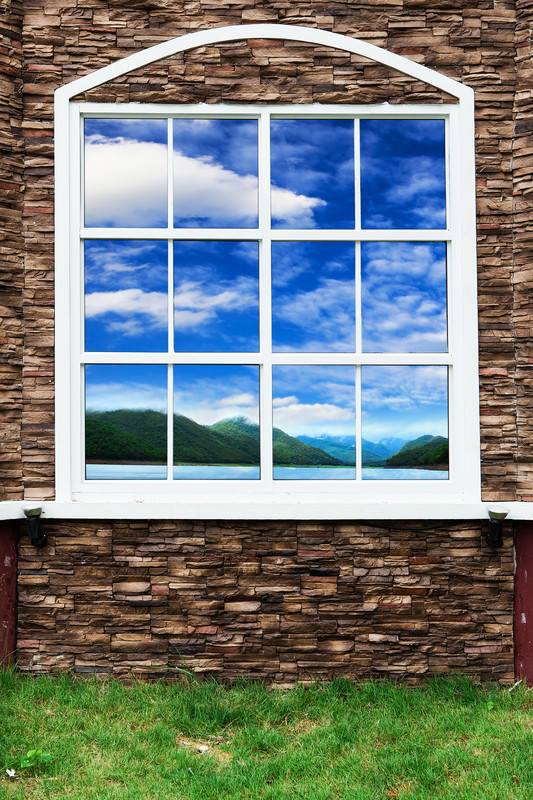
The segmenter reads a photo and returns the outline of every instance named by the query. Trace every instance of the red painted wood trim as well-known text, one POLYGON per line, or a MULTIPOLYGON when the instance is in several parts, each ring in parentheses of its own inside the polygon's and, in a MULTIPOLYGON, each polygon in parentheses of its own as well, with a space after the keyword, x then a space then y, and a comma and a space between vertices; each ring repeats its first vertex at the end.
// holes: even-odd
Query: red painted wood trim
POLYGON ((9 523, 0 523, 0 665, 6 664, 14 658, 16 643, 16 616, 17 594, 17 534, 15 526, 9 523))
POLYGON ((515 543, 516 557, 515 588, 514 632, 515 644, 515 674, 517 679, 521 679, 529 685, 533 685, 533 523, 519 523, 516 527, 515 543))

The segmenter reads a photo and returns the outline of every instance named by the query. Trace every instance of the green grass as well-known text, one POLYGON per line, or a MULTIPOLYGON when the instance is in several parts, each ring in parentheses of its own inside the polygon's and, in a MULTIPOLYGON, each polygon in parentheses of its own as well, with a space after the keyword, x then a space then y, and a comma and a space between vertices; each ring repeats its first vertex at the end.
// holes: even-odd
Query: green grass
POLYGON ((531 800, 533 793, 533 693, 523 688, 484 690, 463 679, 431 682, 423 688, 403 688, 386 682, 357 684, 340 681, 287 691, 267 689, 252 683, 228 688, 213 682, 137 683, 133 685, 58 677, 27 678, 9 671, 0 673, 0 798, 35 800, 43 798, 91 800, 210 800, 259 798, 263 800, 363 800, 397 798, 404 800, 531 800), (43 749, 54 761, 18 772, 14 781, 6 778, 5 768, 17 767, 29 749, 43 749), (207 753, 196 752, 199 744, 207 744, 207 753))

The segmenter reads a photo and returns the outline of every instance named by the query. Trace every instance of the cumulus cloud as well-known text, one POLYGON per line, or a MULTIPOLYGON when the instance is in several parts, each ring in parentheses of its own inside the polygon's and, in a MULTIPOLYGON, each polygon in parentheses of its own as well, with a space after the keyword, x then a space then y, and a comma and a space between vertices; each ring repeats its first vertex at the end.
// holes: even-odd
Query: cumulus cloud
POLYGON ((441 244, 388 243, 368 243, 363 246, 363 341, 366 350, 381 352, 445 352, 447 345, 446 273, 445 247, 441 244))
MULTIPOLYGON (((167 147, 159 142, 138 141, 121 137, 113 138, 93 135, 86 138, 85 156, 86 224, 93 226, 143 227, 166 226, 167 171, 167 147)), ((254 227, 257 223, 257 177, 251 174, 242 175, 216 162, 210 157, 189 157, 178 151, 173 152, 175 216, 197 224, 207 219, 210 224, 221 227, 236 225, 254 227)), ((324 204, 322 199, 274 187, 272 194, 273 211, 293 226, 310 227, 314 209, 324 204)))
POLYGON ((132 381, 100 382, 96 383, 88 380, 86 387, 86 406, 88 411, 106 411, 126 408, 130 410, 148 410, 166 411, 166 389, 145 383, 132 381))
POLYGON ((302 290, 277 297, 274 306, 274 318, 284 324, 288 323, 298 330, 297 338, 286 332, 281 337, 274 326, 274 336, 276 340, 276 350, 306 351, 331 351, 344 352, 353 350, 355 333, 354 328, 355 313, 354 308, 354 281, 325 278, 320 281, 318 286, 308 291, 302 290), (304 334, 304 339, 299 338, 304 334))
MULTIPOLYGON (((109 314, 128 317, 140 315, 146 317, 152 328, 164 328, 166 324, 167 306, 167 297, 165 293, 145 291, 138 289, 122 289, 117 291, 99 291, 86 294, 85 302, 85 312, 88 319, 109 314)), ((112 330, 118 331, 120 326, 111 320, 108 323, 112 330)), ((128 326, 123 326, 123 334, 128 334, 128 326)))

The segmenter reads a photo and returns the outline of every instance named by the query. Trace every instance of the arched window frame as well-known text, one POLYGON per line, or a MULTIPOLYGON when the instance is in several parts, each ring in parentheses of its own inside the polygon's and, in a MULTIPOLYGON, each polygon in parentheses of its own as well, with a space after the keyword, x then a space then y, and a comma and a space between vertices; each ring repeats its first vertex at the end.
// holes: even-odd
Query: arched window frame
MULTIPOLYGON (((402 57, 353 38, 316 29, 287 25, 243 25, 200 31, 151 47, 61 87, 55 93, 56 293, 56 499, 61 502, 86 501, 100 505, 103 518, 118 503, 129 509, 126 515, 142 516, 153 502, 171 504, 176 517, 287 518, 404 517, 411 507, 413 517, 446 517, 448 504, 480 504, 480 467, 475 210, 474 97, 471 88, 402 57), (280 106, 158 106, 151 104, 98 104, 72 102, 76 96, 148 64, 197 47, 230 41, 262 38, 298 41, 341 49, 371 59, 438 88, 456 98, 458 103, 433 105, 301 106, 282 109, 290 115, 313 114, 437 117, 446 119, 448 148, 448 205, 451 221, 438 237, 452 246, 449 274, 449 352, 427 363, 445 363, 454 368, 450 391, 450 481, 435 482, 384 482, 318 486, 315 481, 305 486, 265 480, 244 486, 242 482, 169 482, 155 488, 153 483, 87 482, 82 478, 82 445, 80 355, 80 282, 79 278, 81 170, 80 131, 83 114, 255 114, 279 112, 280 106)), ((263 435, 261 442, 264 462, 268 464, 270 443, 263 435)), ((419 230, 416 237, 423 240, 428 233, 419 230)))

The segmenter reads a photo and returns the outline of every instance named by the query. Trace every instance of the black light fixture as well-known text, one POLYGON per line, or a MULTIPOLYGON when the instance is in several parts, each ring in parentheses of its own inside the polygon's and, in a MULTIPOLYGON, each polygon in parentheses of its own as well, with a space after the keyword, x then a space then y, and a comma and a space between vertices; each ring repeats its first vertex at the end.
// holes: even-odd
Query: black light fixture
POLYGON ((489 527, 486 536, 487 545, 497 548, 502 547, 503 543, 503 523, 508 515, 508 511, 504 509, 492 508, 488 508, 489 520, 489 527))
POLYGON ((35 508, 25 509, 24 513, 27 520, 26 527, 26 531, 29 537, 31 544, 38 548, 43 548, 47 543, 47 536, 41 527, 41 521, 42 507, 33 507, 35 508))

